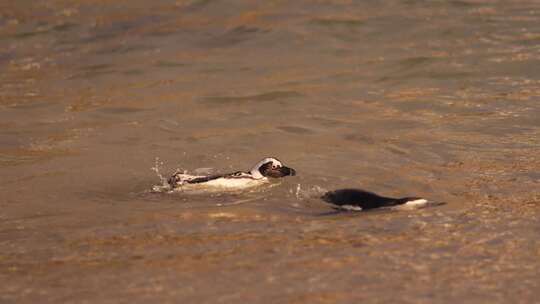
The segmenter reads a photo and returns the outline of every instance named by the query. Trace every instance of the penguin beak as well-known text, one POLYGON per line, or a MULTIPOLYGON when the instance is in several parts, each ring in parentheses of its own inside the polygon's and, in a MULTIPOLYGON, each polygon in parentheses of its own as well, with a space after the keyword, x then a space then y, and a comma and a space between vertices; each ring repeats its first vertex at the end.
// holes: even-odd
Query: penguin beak
POLYGON ((285 176, 295 176, 296 174, 296 170, 293 170, 295 169, 283 166, 280 169, 280 170, 284 177, 285 176))

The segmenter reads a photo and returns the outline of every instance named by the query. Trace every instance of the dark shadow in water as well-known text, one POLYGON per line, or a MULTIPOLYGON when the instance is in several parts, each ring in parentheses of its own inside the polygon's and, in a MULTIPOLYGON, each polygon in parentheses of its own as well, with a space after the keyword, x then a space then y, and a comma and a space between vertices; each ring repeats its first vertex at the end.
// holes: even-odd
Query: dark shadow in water
POLYGON ((148 45, 140 44, 136 45, 129 45, 121 46, 109 47, 103 48, 95 52, 95 54, 105 55, 114 54, 123 54, 140 51, 148 50, 152 49, 152 47, 148 45))
POLYGON ((479 3, 475 3, 472 1, 466 1, 457 0, 453 1, 450 1, 449 3, 454 6, 457 7, 462 7, 466 8, 478 6, 482 5, 479 3))
MULTIPOLYGON (((314 214, 310 214, 311 216, 318 217, 324 217, 332 219, 339 219, 343 217, 343 216, 350 217, 348 216, 353 217, 357 217, 359 212, 352 212, 346 210, 338 209, 333 209, 335 210, 314 214)), ((360 213, 364 215, 371 214, 371 215, 380 214, 387 214, 392 213, 397 211, 392 209, 386 208, 377 208, 375 209, 369 209, 365 211, 360 213)))
POLYGON ((108 74, 112 74, 116 72, 113 68, 114 66, 113 64, 109 64, 105 63, 103 64, 96 64, 84 66, 80 68, 80 72, 70 76, 68 79, 85 79, 92 78, 103 75, 108 74))
POLYGON ((433 57, 420 56, 418 57, 412 57, 404 59, 399 61, 399 65, 405 70, 407 70, 421 66, 428 65, 434 62, 438 59, 433 57))
POLYGON ((98 112, 106 114, 117 114, 122 115, 126 114, 135 113, 143 111, 147 111, 147 109, 128 107, 108 107, 106 108, 102 108, 97 110, 98 112))
POLYGON ((123 75, 132 76, 136 76, 145 74, 145 71, 140 69, 129 69, 121 72, 123 75))
POLYGON ((96 64, 84 66, 80 68, 81 70, 90 71, 94 71, 108 69, 112 68, 115 65, 111 64, 103 63, 105 64, 96 64))
POLYGON ((293 91, 273 91, 269 92, 260 94, 243 96, 219 96, 203 97, 202 100, 207 102, 220 103, 242 102, 249 101, 273 101, 281 99, 295 98, 303 96, 303 95, 297 92, 293 91))
POLYGON ((410 71, 399 74, 392 73, 391 75, 381 77, 375 81, 380 82, 400 82, 409 81, 412 79, 419 79, 442 80, 453 80, 458 79, 463 80, 474 76, 473 72, 459 71, 443 71, 421 70, 416 71, 410 71))
POLYGON ((79 25, 75 23, 71 23, 67 22, 67 23, 58 24, 51 29, 54 31, 61 32, 68 31, 72 29, 77 27, 79 25))
POLYGON ((339 27, 356 28, 365 24, 365 20, 356 19, 334 18, 318 18, 310 20, 310 23, 326 27, 339 27))
POLYGON ((4 64, 7 63, 14 58, 15 58, 15 52, 8 52, 5 50, 3 50, 1 54, 0 52, 0 64, 4 64))
POLYGON ((47 34, 55 32, 63 32, 68 31, 78 26, 78 24, 66 22, 68 23, 63 23, 50 27, 52 26, 45 25, 46 28, 42 28, 34 30, 19 32, 11 35, 6 38, 21 39, 28 38, 40 35, 47 34))
POLYGON ((312 130, 306 128, 294 126, 281 126, 276 128, 286 132, 290 133, 306 135, 314 134, 316 133, 312 130))
POLYGON ((31 37, 39 35, 48 33, 50 31, 46 30, 38 30, 34 31, 30 31, 17 33, 12 35, 10 38, 18 39, 22 39, 31 37))
POLYGON ((202 9, 214 2, 216 2, 216 0, 195 0, 197 1, 192 1, 190 5, 186 8, 189 10, 195 10, 202 9))
POLYGON ((365 144, 375 144, 376 142, 372 137, 360 134, 347 134, 342 137, 346 140, 358 142, 365 144))
POLYGON ((269 31, 264 31, 256 27, 239 26, 222 34, 216 35, 207 40, 202 43, 202 46, 207 47, 213 48, 228 47, 233 46, 245 41, 250 40, 254 38, 259 34, 264 33, 269 31))
POLYGON ((188 65, 189 64, 180 62, 164 61, 159 61, 155 63, 154 66, 161 68, 176 68, 188 66, 188 65))

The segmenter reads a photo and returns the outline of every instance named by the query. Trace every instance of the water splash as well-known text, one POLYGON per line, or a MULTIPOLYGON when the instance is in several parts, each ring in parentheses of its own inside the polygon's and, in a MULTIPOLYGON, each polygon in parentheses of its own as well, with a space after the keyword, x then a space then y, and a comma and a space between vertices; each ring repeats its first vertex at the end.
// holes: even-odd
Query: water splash
POLYGON ((152 192, 170 192, 172 189, 168 182, 168 179, 163 176, 160 171, 160 168, 162 168, 164 164, 162 161, 160 161, 159 157, 155 157, 155 162, 153 167, 151 167, 151 170, 154 171, 160 180, 161 184, 156 185, 152 186, 152 192))
POLYGON ((302 189, 301 184, 297 184, 296 189, 290 189, 290 192, 294 194, 297 200, 307 200, 315 197, 317 198, 328 190, 316 185, 312 186, 307 188, 308 189, 302 189))

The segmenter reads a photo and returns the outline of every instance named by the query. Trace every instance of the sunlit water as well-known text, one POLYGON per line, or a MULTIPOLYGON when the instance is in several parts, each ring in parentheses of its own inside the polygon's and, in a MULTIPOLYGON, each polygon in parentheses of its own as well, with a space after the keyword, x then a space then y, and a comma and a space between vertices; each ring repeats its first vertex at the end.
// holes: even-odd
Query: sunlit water
POLYGON ((539 231, 540 131, 540 3, 536 1, 317 1, 313 2, 191 1, 87 1, 71 2, 43 1, 5 1, 0 6, 0 265, 0 299, 9 302, 112 302, 121 297, 133 302, 231 303, 444 302, 533 302, 538 299, 539 231), (265 156, 275 156, 298 171, 296 175, 244 192, 153 193, 152 186, 166 187, 165 180, 178 169, 192 173, 245 171, 265 156), (324 192, 342 188, 359 188, 394 197, 416 196, 447 204, 413 211, 386 210, 361 213, 337 213, 319 198, 324 192))

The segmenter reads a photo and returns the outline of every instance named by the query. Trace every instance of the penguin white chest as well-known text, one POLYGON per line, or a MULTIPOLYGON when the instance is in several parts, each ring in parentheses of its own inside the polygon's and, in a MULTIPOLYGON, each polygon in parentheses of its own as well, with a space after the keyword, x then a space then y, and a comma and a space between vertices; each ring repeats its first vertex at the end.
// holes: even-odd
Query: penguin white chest
POLYGON ((197 184, 204 187, 211 187, 231 189, 241 189, 254 187, 265 183, 269 181, 265 178, 261 179, 243 178, 223 178, 219 178, 202 183, 197 184))

